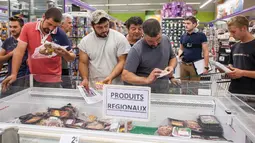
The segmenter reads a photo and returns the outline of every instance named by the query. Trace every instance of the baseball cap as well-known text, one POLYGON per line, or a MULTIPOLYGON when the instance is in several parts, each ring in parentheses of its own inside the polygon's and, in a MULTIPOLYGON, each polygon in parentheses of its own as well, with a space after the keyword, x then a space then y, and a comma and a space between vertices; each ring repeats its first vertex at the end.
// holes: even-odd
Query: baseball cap
POLYGON ((92 13, 92 18, 91 18, 93 23, 97 24, 100 20, 100 19, 105 18, 110 19, 108 14, 103 10, 97 10, 93 12, 92 13))

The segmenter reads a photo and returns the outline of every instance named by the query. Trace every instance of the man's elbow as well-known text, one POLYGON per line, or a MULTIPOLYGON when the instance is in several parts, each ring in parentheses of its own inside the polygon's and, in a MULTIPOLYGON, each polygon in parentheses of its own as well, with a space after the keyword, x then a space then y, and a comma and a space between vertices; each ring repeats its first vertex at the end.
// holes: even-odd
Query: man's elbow
POLYGON ((122 81, 128 82, 127 81, 128 75, 128 71, 124 70, 123 71, 121 75, 121 77, 122 81))

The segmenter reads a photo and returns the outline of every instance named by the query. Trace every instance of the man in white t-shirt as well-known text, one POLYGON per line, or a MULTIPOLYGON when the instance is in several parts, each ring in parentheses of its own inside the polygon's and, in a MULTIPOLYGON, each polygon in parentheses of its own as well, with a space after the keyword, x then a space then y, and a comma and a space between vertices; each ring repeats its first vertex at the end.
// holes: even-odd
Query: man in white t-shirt
POLYGON ((93 81, 97 81, 102 82, 105 84, 123 84, 121 80, 120 75, 122 72, 126 58, 127 54, 131 47, 125 36, 118 32, 109 28, 109 16, 105 11, 101 10, 97 10, 92 13, 92 18, 91 22, 94 32, 92 32, 82 39, 78 47, 80 49, 79 60, 79 70, 80 74, 83 79, 81 85, 88 89, 89 83, 94 85, 93 81))

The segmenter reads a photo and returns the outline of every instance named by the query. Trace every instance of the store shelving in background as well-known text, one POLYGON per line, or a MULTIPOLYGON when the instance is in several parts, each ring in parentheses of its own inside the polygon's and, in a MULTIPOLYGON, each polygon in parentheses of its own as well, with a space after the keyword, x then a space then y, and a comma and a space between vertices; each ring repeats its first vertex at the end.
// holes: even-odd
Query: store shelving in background
POLYGON ((78 70, 79 56, 79 52, 78 45, 82 39, 84 37, 92 31, 90 19, 89 21, 89 13, 87 12, 70 12, 69 15, 70 13, 73 17, 73 28, 72 32, 71 32, 69 37, 72 41, 73 47, 72 45, 72 50, 76 55, 76 57, 74 61, 70 63, 69 62, 70 75, 71 75, 73 79, 80 79, 78 70))
POLYGON ((174 49, 175 53, 177 53, 180 46, 180 40, 181 34, 182 36, 185 32, 185 28, 183 22, 184 19, 182 18, 163 18, 162 21, 162 33, 168 36, 172 45, 173 49, 174 49))

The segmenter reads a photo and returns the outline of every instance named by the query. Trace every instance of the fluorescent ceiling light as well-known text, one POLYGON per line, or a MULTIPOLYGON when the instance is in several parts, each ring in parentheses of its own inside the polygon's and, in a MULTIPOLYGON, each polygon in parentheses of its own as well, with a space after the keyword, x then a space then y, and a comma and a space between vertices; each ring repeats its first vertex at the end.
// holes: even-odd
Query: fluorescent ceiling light
MULTIPOLYGON (((188 2, 185 4, 194 5, 198 5, 202 3, 198 2, 188 2)), ((160 3, 160 5, 166 4, 164 3, 160 3)))
POLYGON ((213 0, 208 0, 208 1, 204 3, 204 4, 200 6, 200 10, 202 8, 211 2, 213 0))
POLYGON ((188 2, 185 4, 194 5, 200 5, 202 3, 198 2, 188 2))
POLYGON ((119 12, 127 12, 129 10, 107 10, 109 11, 113 11, 114 13, 114 11, 119 12))
POLYGON ((89 6, 96 7, 102 7, 106 5, 102 4, 97 4, 95 5, 91 5, 89 6))
POLYGON ((133 6, 137 6, 150 5, 160 5, 160 3, 131 3, 133 4, 129 4, 127 5, 133 6))
POLYGON ((105 6, 127 6, 127 4, 105 4, 105 6))

